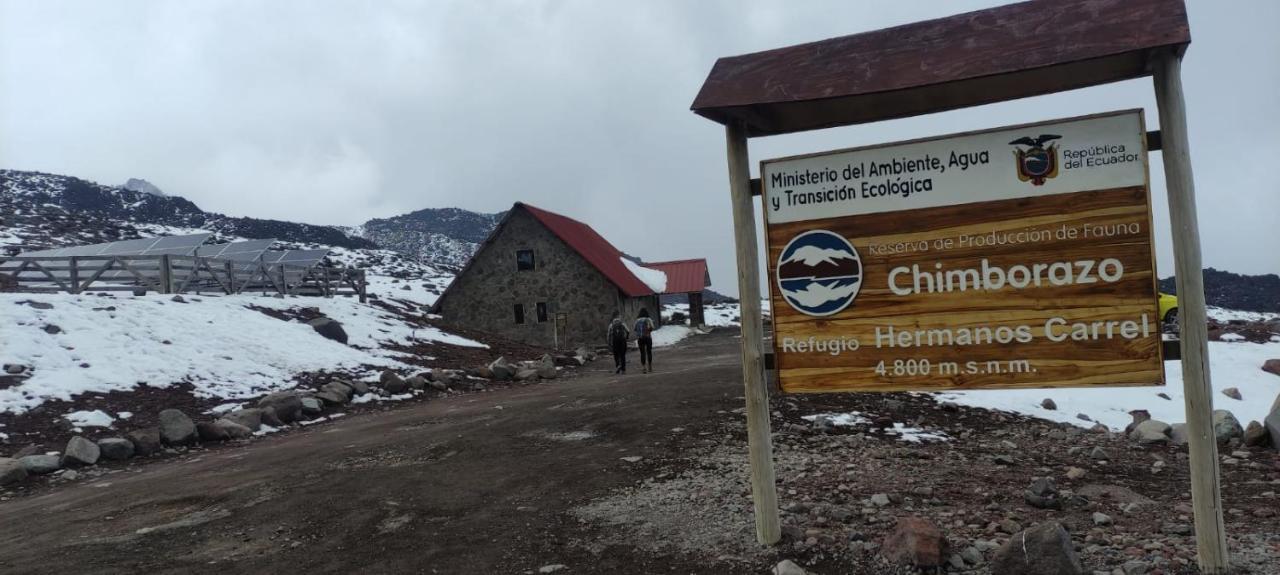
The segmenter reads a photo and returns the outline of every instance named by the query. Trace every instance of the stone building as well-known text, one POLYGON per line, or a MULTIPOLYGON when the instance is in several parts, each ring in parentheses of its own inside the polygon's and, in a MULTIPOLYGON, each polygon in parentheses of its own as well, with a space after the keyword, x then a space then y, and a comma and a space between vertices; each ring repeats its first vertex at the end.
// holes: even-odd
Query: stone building
MULTIPOLYGON (((621 252, 586 224, 518 201, 483 243, 431 310, 443 316, 446 322, 499 335, 530 344, 568 349, 581 345, 604 345, 608 323, 616 312, 630 325, 641 309, 647 309, 656 323, 661 322, 660 296, 667 292, 667 274, 654 268, 665 264, 636 264, 624 258, 621 252)), ((686 260, 700 263, 705 274, 705 260, 686 260)))

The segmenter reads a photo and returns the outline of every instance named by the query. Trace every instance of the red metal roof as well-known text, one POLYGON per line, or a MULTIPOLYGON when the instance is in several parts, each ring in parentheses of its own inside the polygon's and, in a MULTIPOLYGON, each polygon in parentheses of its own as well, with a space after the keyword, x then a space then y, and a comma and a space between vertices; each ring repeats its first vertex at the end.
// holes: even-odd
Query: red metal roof
POLYGON ((661 271, 666 275, 667 279, 665 294, 678 294, 700 292, 711 283, 705 258, 673 261, 646 263, 642 266, 661 271))
POLYGON ((517 202, 516 206, 524 208, 532 215, 601 272, 627 295, 633 297, 651 295, 655 292, 626 268, 622 261, 622 253, 587 224, 568 217, 541 209, 522 202, 517 202))

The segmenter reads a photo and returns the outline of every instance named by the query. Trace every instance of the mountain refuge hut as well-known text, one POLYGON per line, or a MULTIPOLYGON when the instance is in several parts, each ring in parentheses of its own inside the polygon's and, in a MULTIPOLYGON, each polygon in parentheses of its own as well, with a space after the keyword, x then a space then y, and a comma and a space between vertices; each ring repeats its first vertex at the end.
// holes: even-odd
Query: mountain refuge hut
POLYGON ((443 316, 447 323, 488 332, 530 344, 566 349, 581 345, 602 346, 607 325, 616 312, 630 325, 642 309, 647 309, 654 321, 661 323, 661 295, 690 293, 691 316, 701 318, 701 292, 709 283, 705 259, 641 264, 629 259, 588 224, 517 201, 432 307, 432 312, 443 316))

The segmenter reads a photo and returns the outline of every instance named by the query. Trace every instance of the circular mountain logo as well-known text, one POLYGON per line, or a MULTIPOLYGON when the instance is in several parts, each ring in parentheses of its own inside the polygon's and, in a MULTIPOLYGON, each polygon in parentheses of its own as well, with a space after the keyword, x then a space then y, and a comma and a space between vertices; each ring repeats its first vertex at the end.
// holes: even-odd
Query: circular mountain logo
POLYGON ((840 235, 824 230, 811 230, 802 233, 791 240, 782 251, 777 263, 777 275, 780 292, 789 304, 798 311, 807 315, 820 317, 832 315, 841 311, 852 303, 860 289, 862 268, 859 255, 850 242, 840 235))

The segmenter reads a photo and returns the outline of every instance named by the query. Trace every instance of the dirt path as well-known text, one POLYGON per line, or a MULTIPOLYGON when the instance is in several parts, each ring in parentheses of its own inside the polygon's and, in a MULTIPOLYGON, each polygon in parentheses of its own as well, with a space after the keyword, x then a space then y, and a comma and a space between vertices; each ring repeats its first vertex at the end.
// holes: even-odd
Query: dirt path
POLYGON ((0 504, 0 573, 236 573, 287 572, 328 573, 520 573, 558 562, 574 566, 570 572, 650 573, 659 570, 704 571, 707 567, 667 562, 657 565, 627 549, 611 549, 600 558, 569 544, 567 532, 580 528, 564 512, 577 504, 639 481, 687 446, 706 441, 716 413, 741 407, 737 340, 726 332, 691 340, 677 351, 658 350, 659 374, 613 376, 607 359, 590 364, 582 377, 553 383, 454 398, 345 419, 237 448, 195 454, 168 462, 112 473, 82 484, 0 504), (620 459, 632 455, 645 458, 636 464, 620 459))

